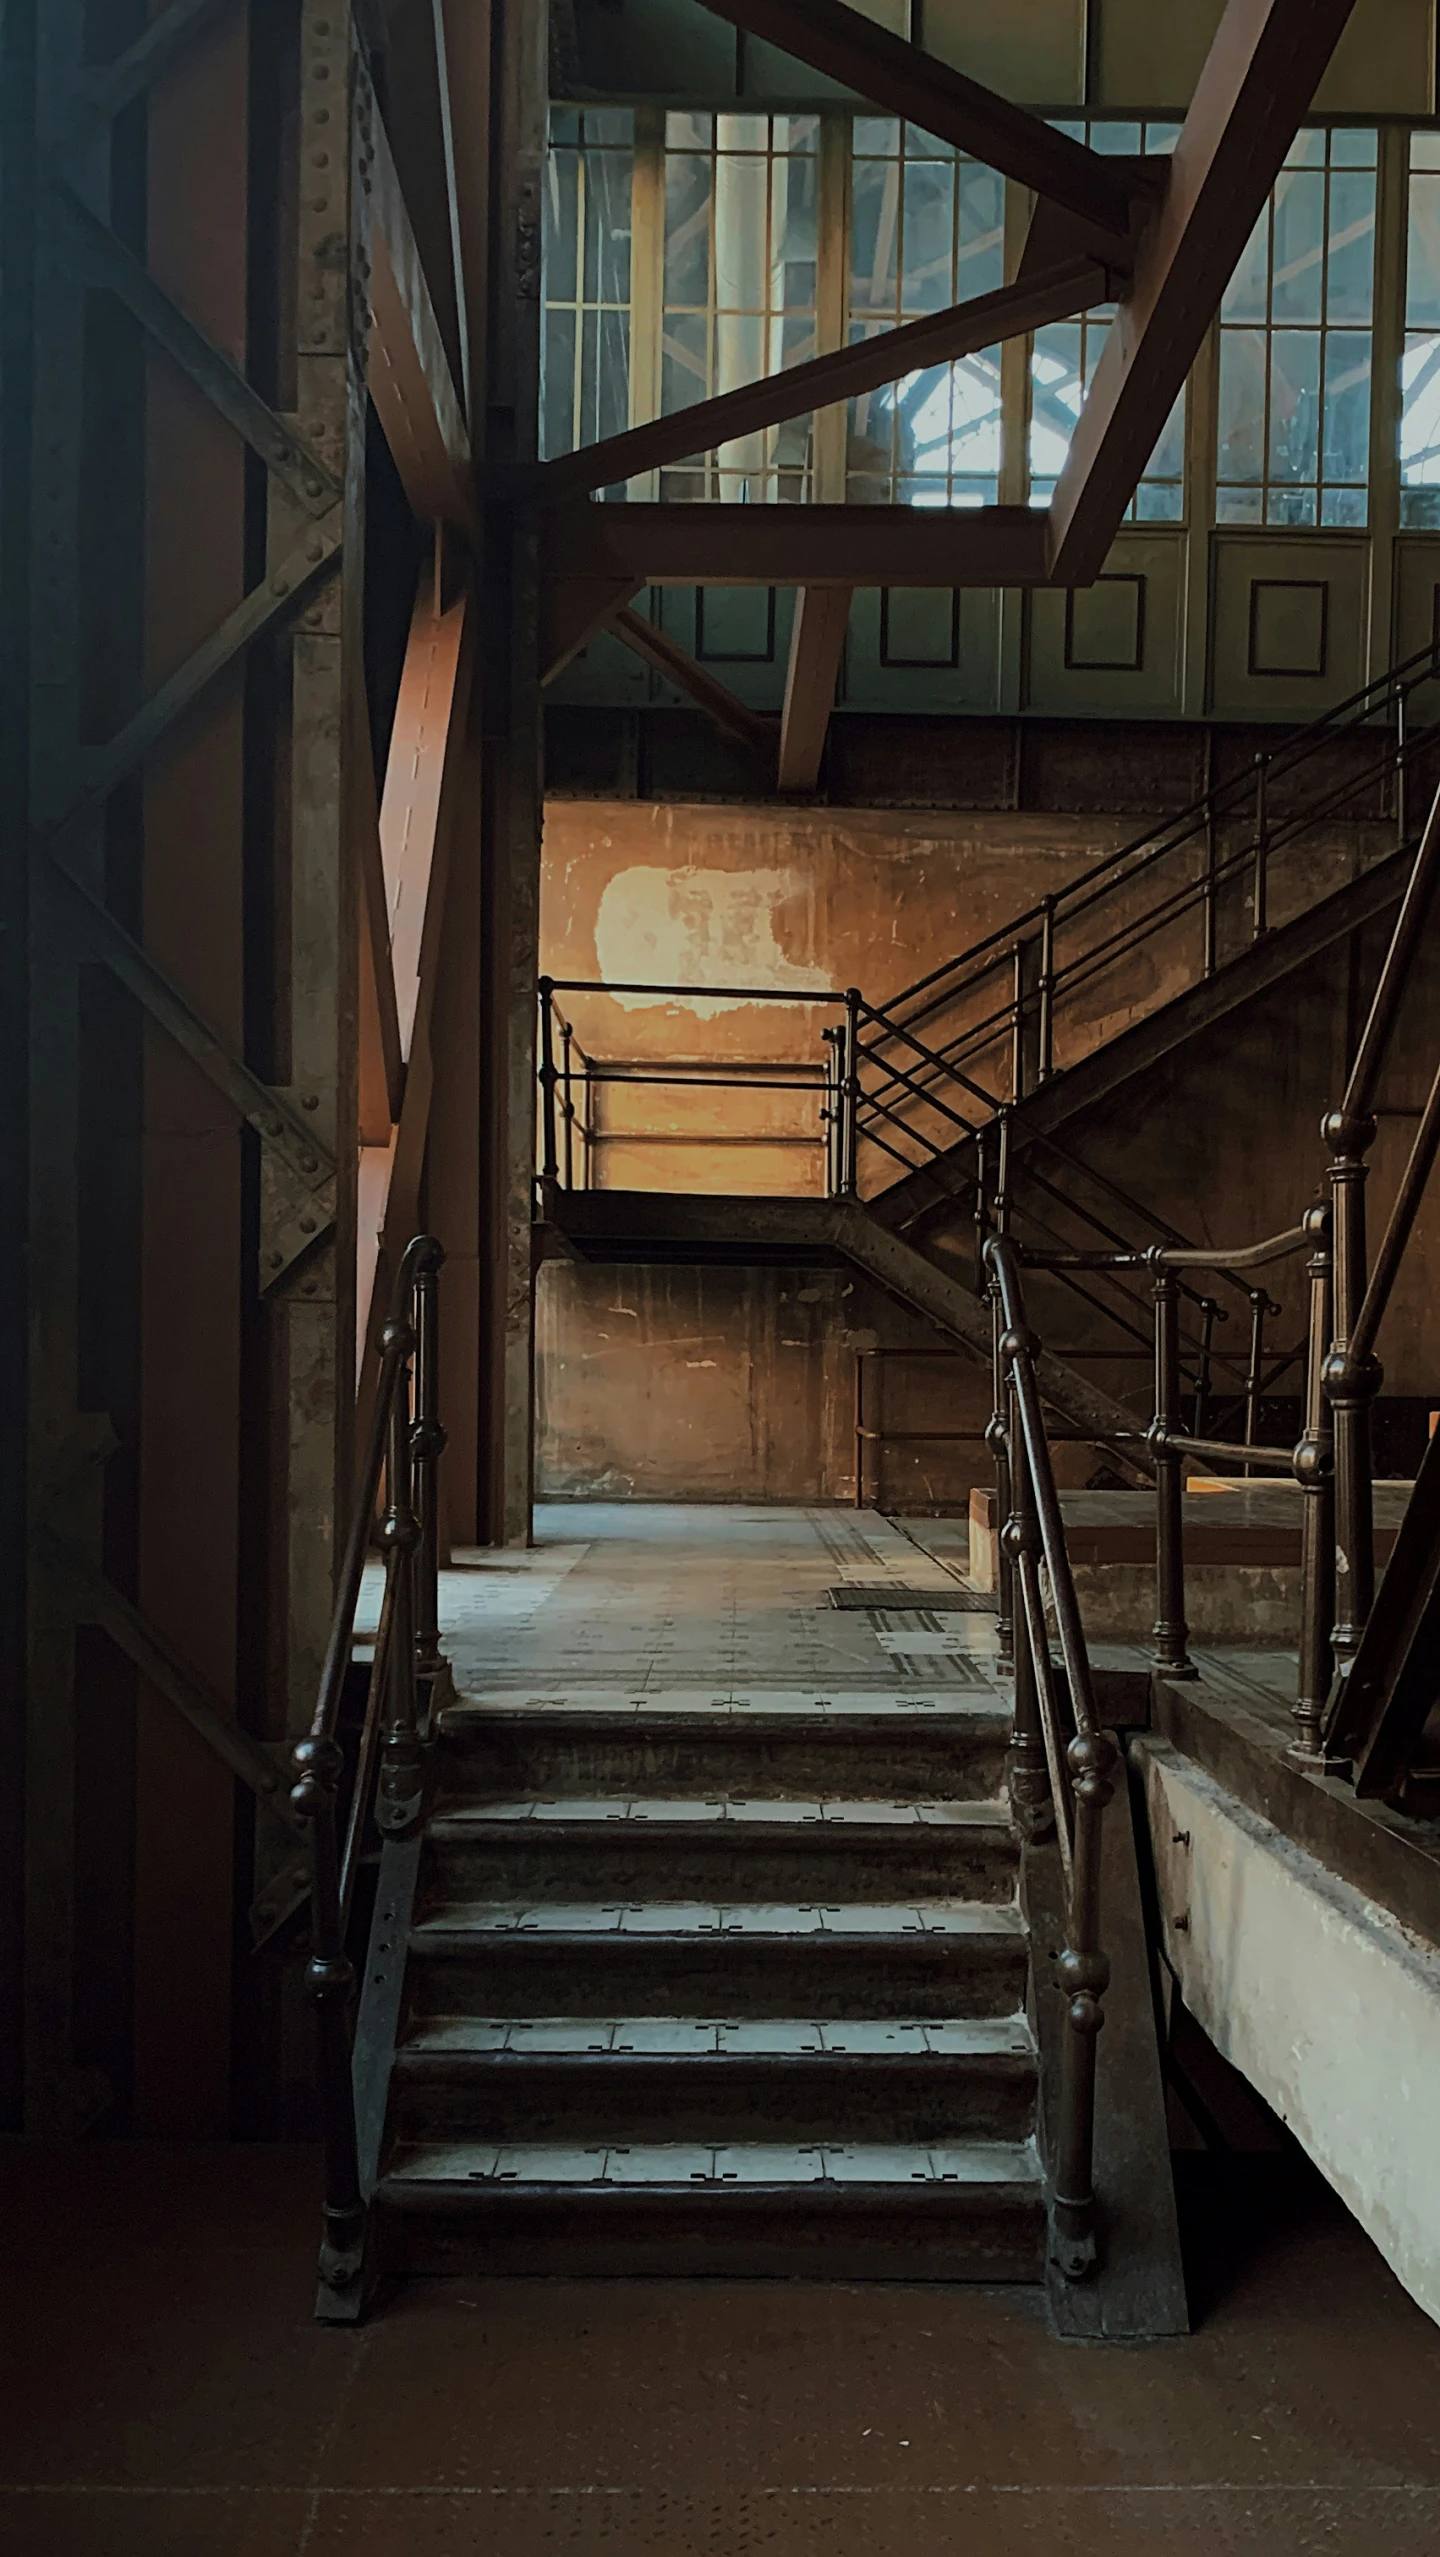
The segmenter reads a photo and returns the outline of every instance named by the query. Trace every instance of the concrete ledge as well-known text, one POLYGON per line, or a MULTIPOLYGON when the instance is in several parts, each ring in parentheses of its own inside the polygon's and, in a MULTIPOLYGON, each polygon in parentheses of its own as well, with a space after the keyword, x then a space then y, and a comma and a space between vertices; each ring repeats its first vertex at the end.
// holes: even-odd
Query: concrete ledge
POLYGON ((1434 2173, 1434 2123, 1440 2116, 1440 1954, 1257 1815, 1164 1740, 1143 1735, 1132 1744, 1143 1778, 1155 1862, 1164 1949, 1189 2009, 1222 2053, 1268 2101, 1359 2220, 1409 2293, 1432 2318, 1440 2321, 1440 2191, 1434 2173))

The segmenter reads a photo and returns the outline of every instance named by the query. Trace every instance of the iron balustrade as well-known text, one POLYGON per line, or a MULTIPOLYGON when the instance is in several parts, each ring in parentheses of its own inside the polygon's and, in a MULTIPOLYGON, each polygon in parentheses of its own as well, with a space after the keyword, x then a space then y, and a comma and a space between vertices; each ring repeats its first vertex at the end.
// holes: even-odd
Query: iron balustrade
POLYGON ((1004 1549, 1014 1593, 1014 1724, 1011 1749, 1011 1796, 1019 1825, 1032 1840, 1054 1831, 1064 1878, 1066 1940, 1056 1965, 1066 2004, 1055 2152, 1051 2167, 1051 2253, 1066 2279, 1081 2279, 1097 2262, 1093 2166, 1097 2042, 1111 1967, 1101 1945, 1102 1815, 1114 1792, 1118 1745, 1099 1723, 1089 1659, 1065 1539, 1037 1376, 1039 1341, 1027 1325, 1017 1248, 1002 1234, 988 1240, 985 1257, 996 1315, 997 1368, 1002 1392, 992 1424, 992 1445, 1005 1459, 1004 1549), (1042 1560, 1048 1579, 1063 1672, 1063 1694, 1052 1657, 1040 1571, 1042 1560))
POLYGON ((317 2089, 324 2155, 322 2286, 339 2297, 357 2297, 363 2274, 367 2203, 362 2184, 352 2069, 354 1970, 348 1943, 358 1870, 370 1828, 394 1840, 412 1834, 421 1819, 426 1744, 433 1700, 444 1665, 439 1643, 437 1466, 447 1440, 438 1415, 438 1281, 445 1254, 435 1237, 420 1235, 404 1251, 381 1339, 378 1383, 338 1578, 329 1637, 312 1722, 292 1751, 292 1804, 311 1829, 311 1951, 305 1979, 316 2019, 317 2089), (346 1761, 338 1730, 367 1556, 384 1483, 378 1534, 385 1567, 384 1594, 341 1849, 339 1799, 346 1761))

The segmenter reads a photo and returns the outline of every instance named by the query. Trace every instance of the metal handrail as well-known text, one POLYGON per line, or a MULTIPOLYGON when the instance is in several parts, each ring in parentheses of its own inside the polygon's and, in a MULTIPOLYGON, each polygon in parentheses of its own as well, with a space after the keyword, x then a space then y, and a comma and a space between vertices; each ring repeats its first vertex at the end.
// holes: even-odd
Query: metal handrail
POLYGON ((316 1704, 308 1730, 292 1749, 294 1811, 309 1824, 311 1844, 311 1950, 305 1980, 316 2019, 317 2087, 324 2157, 322 2286, 341 2297, 356 2294, 363 2274, 367 2205, 362 2185, 351 2063, 354 1968, 346 1943, 362 1839, 371 1818, 384 1836, 400 1838, 420 1821, 430 1700, 439 1670, 437 1466, 447 1440, 438 1415, 438 1278, 445 1254, 435 1237, 420 1234, 404 1249, 381 1338, 379 1380, 344 1546, 316 1704), (385 1503, 378 1534, 385 1561, 385 1594, 360 1739, 342 1862, 337 1801, 346 1762, 338 1731, 365 1565, 374 1532, 383 1478, 385 1503))
POLYGON ((1101 1726, 1044 1421, 1036 1364, 1040 1343, 1027 1326, 1018 1253, 1011 1239, 1001 1234, 988 1241, 984 1257, 996 1301, 1000 1382, 1006 1403, 991 1425, 994 1442, 1004 1446, 1010 1496, 1003 1542, 1020 1599, 1014 1618, 1015 1722, 1012 1793, 1022 1825, 1039 1836, 1047 1810, 1053 1818, 1065 1885, 1066 1941, 1056 1966, 1066 2005, 1056 2146, 1051 2179, 1051 2251, 1062 2273, 1073 2281, 1090 2271, 1098 2257, 1093 2170, 1096 2050, 1111 1965, 1101 1946, 1100 1880, 1103 1811, 1113 1797, 1117 1744, 1101 1726), (1052 1661, 1039 1565, 1044 1559, 1069 1703, 1064 1712, 1052 1661))

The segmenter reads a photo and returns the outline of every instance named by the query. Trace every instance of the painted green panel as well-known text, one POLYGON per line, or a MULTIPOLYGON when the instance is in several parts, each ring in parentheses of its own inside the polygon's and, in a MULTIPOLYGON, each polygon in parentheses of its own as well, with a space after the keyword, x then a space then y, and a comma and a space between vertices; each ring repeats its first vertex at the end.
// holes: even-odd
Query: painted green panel
POLYGON ((1435 107, 1435 0, 1360 0, 1316 95, 1315 110, 1328 115, 1377 114, 1428 115, 1435 107))
POLYGON ((703 589, 668 587, 659 590, 661 626, 737 697, 753 708, 778 713, 783 703, 795 590, 711 586, 703 589))
POLYGON ((1028 707, 1061 715, 1178 716, 1181 704, 1182 642, 1186 588, 1186 537, 1178 528, 1174 533, 1125 533, 1118 539, 1101 576, 1092 587, 1068 592, 1036 591, 1030 599, 1030 664, 1028 707))
POLYGON ((1212 708, 1222 717, 1291 719, 1317 715, 1365 681, 1371 549, 1367 540, 1280 533, 1273 529, 1258 538, 1215 537, 1213 555, 1212 708))
MULTIPOLYGON (((546 688, 545 701, 561 704, 626 707, 641 707, 652 697, 653 685, 647 664, 611 632, 599 632, 546 688)), ((636 609, 644 609, 644 598, 637 599, 636 609)))
POLYGON ((725 104, 736 97, 737 31, 687 0, 622 0, 619 8, 596 6, 596 0, 581 0, 575 12, 581 92, 601 97, 662 96, 725 104))
POLYGON ((841 697, 848 708, 897 711, 991 711, 999 705, 999 596, 994 590, 962 589, 957 597, 947 590, 866 589, 857 590, 853 601, 841 697))
MULTIPOLYGON (((1431 645, 1440 645, 1440 538, 1401 538, 1395 548, 1395 659, 1404 659, 1431 645)), ((1412 697, 1412 717, 1417 721, 1440 719, 1440 684, 1426 686, 1412 697)))
POLYGON ((1084 0, 1006 0, 1003 7, 977 7, 974 0, 922 0, 919 37, 928 51, 1007 96, 1030 103, 1055 107, 1081 102, 1083 95, 1086 14, 1084 0))

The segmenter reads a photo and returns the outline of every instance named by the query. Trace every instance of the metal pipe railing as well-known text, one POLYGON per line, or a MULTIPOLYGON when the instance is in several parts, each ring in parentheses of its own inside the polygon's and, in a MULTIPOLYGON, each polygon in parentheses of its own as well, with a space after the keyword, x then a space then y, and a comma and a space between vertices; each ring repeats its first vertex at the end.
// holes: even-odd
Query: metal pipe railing
POLYGON ((1066 2003, 1055 2147, 1051 2168, 1051 2253, 1066 2279, 1082 2278, 1097 2262, 1097 2237, 1093 2169, 1097 2040, 1111 1967, 1101 1945, 1100 1883, 1103 1812, 1113 1795, 1118 1751, 1112 1735, 1101 1728, 1044 1423, 1036 1364, 1040 1344, 1026 1323, 1018 1254, 1011 1238, 1001 1233, 987 1242, 986 1259, 1001 1325, 998 1347, 1007 1399, 1006 1438, 1013 1501, 1005 1532, 1020 1602, 1016 1612, 1016 1750, 1026 1782, 1024 1818, 1036 1827, 1034 1740, 1038 1731, 1065 1882, 1066 1940, 1056 1966, 1066 2003), (1065 1718, 1051 1656, 1039 1570, 1044 1558, 1069 1704, 1065 1718))
POLYGON ((336 1597, 314 1713, 308 1730, 292 1749, 294 1811, 309 1825, 311 1845, 311 1949, 305 1980, 316 2023, 317 2087, 324 2161, 321 2285, 340 2298, 358 2295, 363 2273, 367 2202, 361 2183, 351 2059, 354 1970, 346 1941, 361 1840, 368 1817, 388 1836, 406 1835, 420 1818, 430 1700, 439 1667, 436 1467, 446 1439, 438 1421, 438 1276, 445 1254, 435 1237, 413 1238, 402 1257, 381 1339, 379 1379, 336 1587, 336 1597), (342 1867, 337 1798, 346 1763, 338 1734, 345 1683, 353 1653, 355 1620, 383 1477, 386 1496, 379 1536, 385 1559, 385 1596, 357 1758, 342 1867))

